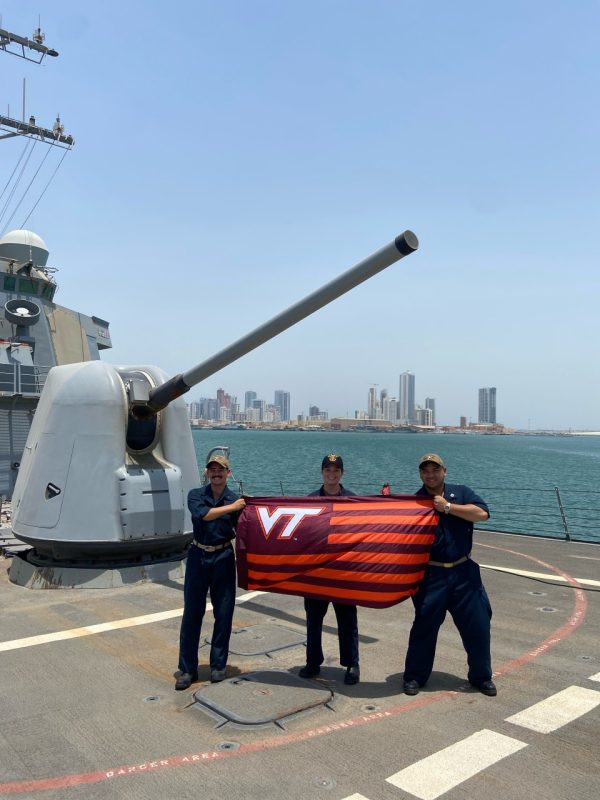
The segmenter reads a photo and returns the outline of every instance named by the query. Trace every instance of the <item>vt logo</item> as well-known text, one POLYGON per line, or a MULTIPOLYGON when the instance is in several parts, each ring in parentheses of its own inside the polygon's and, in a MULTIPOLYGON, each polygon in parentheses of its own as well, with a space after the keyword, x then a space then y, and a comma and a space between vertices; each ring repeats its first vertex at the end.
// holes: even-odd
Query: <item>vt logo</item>
POLYGON ((289 539, 301 523, 307 517, 311 517, 319 515, 327 509, 323 507, 276 507, 269 513, 269 507, 257 506, 256 510, 266 539, 268 539, 273 529, 282 518, 289 518, 287 522, 276 538, 281 539, 289 539))

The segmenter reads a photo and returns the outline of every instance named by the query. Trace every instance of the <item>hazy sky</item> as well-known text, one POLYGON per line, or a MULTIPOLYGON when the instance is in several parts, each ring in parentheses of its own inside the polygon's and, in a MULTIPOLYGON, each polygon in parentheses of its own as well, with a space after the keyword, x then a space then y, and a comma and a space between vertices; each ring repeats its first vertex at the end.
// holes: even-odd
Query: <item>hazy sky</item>
MULTIPOLYGON (((514 427, 600 429, 598 350, 599 306, 599 4, 596 0, 483 3, 440 0, 280 0, 148 1, 2 0, 2 27, 30 37, 40 18, 47 44, 61 53, 37 66, 0 52, 0 113, 21 117, 22 78, 27 80, 27 113, 50 128, 58 112, 76 143, 26 226, 46 240, 59 285, 58 303, 109 320, 114 346, 103 358, 116 363, 156 364, 172 373, 186 371, 341 273, 409 228, 419 236, 420 250, 191 390, 188 400, 215 395, 219 385, 242 401, 248 388, 272 403, 274 389, 290 390, 294 415, 314 404, 334 415, 365 409, 370 384, 397 396, 399 374, 407 369, 416 374, 416 401, 436 397, 438 423, 458 424, 460 414, 476 420, 478 387, 497 386, 498 421, 514 427)), ((19 228, 64 151, 54 148, 8 229, 19 228)), ((24 149, 23 139, 0 141, 0 191, 24 149)), ((46 151, 38 144, 28 166, 30 180, 46 151)))

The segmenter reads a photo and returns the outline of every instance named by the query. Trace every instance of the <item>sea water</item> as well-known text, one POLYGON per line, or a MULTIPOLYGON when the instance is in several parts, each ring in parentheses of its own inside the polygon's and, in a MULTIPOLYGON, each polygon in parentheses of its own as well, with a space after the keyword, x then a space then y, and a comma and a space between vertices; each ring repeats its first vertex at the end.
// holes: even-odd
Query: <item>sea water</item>
POLYGON ((392 493, 413 493, 420 486, 418 467, 420 457, 427 452, 439 453, 447 464, 447 482, 468 484, 490 504, 491 516, 485 527, 489 529, 587 541, 600 542, 600 437, 586 436, 501 435, 406 433, 194 429, 193 434, 199 465, 203 468, 208 451, 217 446, 229 447, 233 479, 230 485, 248 495, 281 496, 304 495, 321 485, 320 467, 323 456, 329 453, 341 454, 344 461, 343 485, 359 494, 379 494, 384 483, 389 483, 392 493))

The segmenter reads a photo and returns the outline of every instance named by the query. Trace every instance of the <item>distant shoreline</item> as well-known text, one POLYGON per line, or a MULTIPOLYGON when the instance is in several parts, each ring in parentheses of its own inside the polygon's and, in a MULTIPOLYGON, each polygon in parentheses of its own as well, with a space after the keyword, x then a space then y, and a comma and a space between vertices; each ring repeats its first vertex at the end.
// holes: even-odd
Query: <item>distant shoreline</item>
POLYGON ((321 432, 332 433, 372 433, 397 435, 402 434, 427 433, 434 435, 489 436, 555 436, 563 437, 586 436, 600 436, 600 431, 578 431, 544 430, 527 431, 523 430, 488 431, 461 429, 436 429, 416 430, 409 428, 387 428, 364 426, 358 426, 343 428, 314 425, 299 426, 295 425, 289 425, 255 424, 251 425, 234 423, 230 425, 217 423, 213 424, 206 423, 198 424, 191 423, 192 430, 215 430, 226 431, 245 430, 279 432, 286 431, 302 433, 317 433, 321 432))

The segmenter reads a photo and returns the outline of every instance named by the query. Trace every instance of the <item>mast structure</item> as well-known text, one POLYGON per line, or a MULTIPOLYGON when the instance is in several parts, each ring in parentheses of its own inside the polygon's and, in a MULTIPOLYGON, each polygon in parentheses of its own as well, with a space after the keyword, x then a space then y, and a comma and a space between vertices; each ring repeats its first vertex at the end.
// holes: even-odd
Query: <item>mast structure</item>
POLYGON ((44 45, 45 36, 39 26, 34 32, 32 39, 20 36, 1 28, 0 29, 0 49, 13 55, 35 63, 40 63, 46 55, 56 57, 59 55, 57 51, 44 45), (38 54, 40 58, 36 58, 26 51, 32 51, 38 54))
MULTIPOLYGON (((49 145, 69 148, 74 145, 74 138, 65 132, 59 114, 51 128, 38 125, 34 116, 30 116, 28 120, 25 119, 25 98, 23 95, 23 117, 21 121, 8 116, 0 115, 0 133, 0 140, 19 136, 23 136, 41 141, 49 145)), ((44 45, 45 36, 39 26, 34 32, 32 39, 20 36, 0 27, 0 50, 39 65, 46 55, 55 57, 59 56, 57 51, 44 45), (35 53, 40 57, 33 57, 28 51, 35 53)), ((25 87, 22 94, 25 95, 25 87)))

